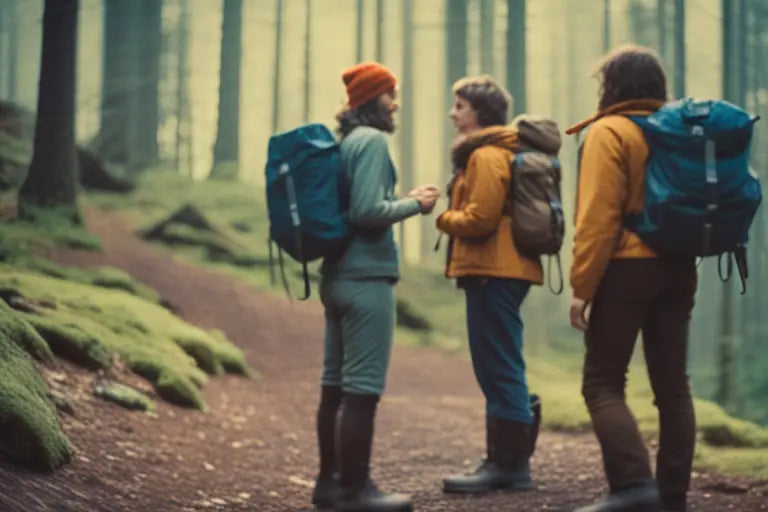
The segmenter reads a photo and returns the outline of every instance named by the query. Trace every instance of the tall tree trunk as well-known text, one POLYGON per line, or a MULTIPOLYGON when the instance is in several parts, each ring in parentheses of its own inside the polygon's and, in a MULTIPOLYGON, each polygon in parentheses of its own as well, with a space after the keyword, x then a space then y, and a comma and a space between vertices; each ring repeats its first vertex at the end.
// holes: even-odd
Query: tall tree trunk
POLYGON ((525 81, 526 69, 526 0, 508 0, 507 51, 507 87, 513 97, 513 116, 526 112, 527 104, 525 81))
MULTIPOLYGON (((453 83, 467 74, 467 45, 468 33, 467 26, 467 2, 463 0, 447 0, 446 4, 445 41, 445 88, 446 93, 445 102, 445 113, 449 111, 454 100, 453 94, 450 93, 453 83)), ((454 136, 455 129, 446 114, 444 125, 444 140, 445 148, 450 148, 454 136)), ((450 175, 450 166, 447 151, 444 151, 444 160, 443 165, 445 182, 450 175)))
POLYGON ((364 0, 357 0, 356 7, 356 41, 355 45, 356 53, 355 62, 358 63, 362 62, 363 58, 363 39, 365 11, 364 0))
MULTIPOLYGON (((412 0, 402 0, 402 10, 403 36, 402 47, 402 72, 400 86, 401 90, 400 99, 402 107, 399 112, 400 122, 400 174, 401 190, 406 193, 413 188, 413 107, 414 103, 413 98, 413 5, 412 0)), ((406 235, 405 222, 399 222, 400 242, 400 257, 404 258, 408 241, 406 235)))
POLYGON ((675 24, 674 35, 674 90, 676 98, 683 98, 686 94, 686 62, 685 39, 685 0, 675 0, 675 9, 674 20, 675 24))
POLYGON ((212 177, 223 177, 236 178, 225 173, 217 172, 223 170, 216 164, 237 162, 239 150, 239 108, 240 78, 242 43, 242 0, 224 0, 224 9, 222 27, 221 60, 220 67, 219 104, 218 126, 217 137, 214 148, 214 166, 212 172, 212 177))
POLYGON ((666 6, 667 4, 667 0, 657 0, 656 13, 657 31, 658 51, 663 63, 669 63, 668 54, 667 10, 666 6))
POLYGON ((115 0, 104 0, 104 46, 100 140, 99 149, 102 156, 110 161, 128 166, 133 166, 138 140, 138 121, 136 85, 140 79, 137 54, 141 35, 140 30, 140 3, 135 1, 115 0))
POLYGON ((16 101, 17 97, 18 45, 18 21, 19 21, 17 0, 0 0, 3 5, 0 8, 3 12, 2 21, 0 27, 0 32, 7 32, 7 49, 5 53, 7 57, 7 63, 4 70, 6 77, 6 92, 5 96, 7 100, 12 102, 16 101))
POLYGON ((604 0, 603 11, 603 52, 607 54, 611 50, 612 42, 612 34, 611 30, 612 26, 611 19, 611 9, 610 0, 604 0))
POLYGON ((188 0, 178 0, 180 10, 176 34, 177 65, 176 70, 176 107, 175 162, 177 172, 181 173, 183 165, 182 160, 182 149, 186 136, 187 158, 187 170, 190 178, 193 172, 190 155, 192 153, 188 138, 190 130, 189 124, 188 73, 188 15, 189 5, 188 0))
POLYGON ((160 58, 162 42, 162 10, 163 0, 141 0, 140 9, 140 26, 141 35, 140 46, 137 53, 139 73, 136 93, 138 97, 137 106, 137 140, 135 165, 143 167, 159 161, 159 151, 157 135, 159 122, 159 102, 160 58))
POLYGON ((383 62, 383 52, 384 46, 383 42, 384 28, 384 11, 383 0, 376 0, 376 28, 375 51, 375 58, 377 62, 383 62))
POLYGON ((283 0, 277 0, 276 7, 275 47, 275 56, 273 74, 273 90, 272 113, 272 132, 275 133, 278 131, 280 124, 279 116, 280 112, 279 106, 280 102, 280 75, 282 56, 282 41, 283 19, 283 0))
POLYGON ((494 74, 494 10, 495 0, 481 0, 480 7, 480 26, 481 52, 480 56, 481 68, 481 72, 490 75, 494 74))
POLYGON ((46 0, 44 10, 42 51, 33 155, 28 174, 19 192, 19 217, 33 219, 38 208, 57 207, 74 222, 79 222, 76 201, 76 189, 78 169, 75 140, 76 49, 79 0, 46 0))
MULTIPOLYGON (((744 56, 739 33, 744 27, 739 26, 744 19, 737 10, 744 5, 739 5, 733 0, 722 0, 722 29, 723 33, 722 64, 722 82, 724 99, 739 105, 743 105, 745 93, 740 66, 744 65, 743 60, 744 56)), ((721 405, 730 406, 735 397, 735 376, 734 369, 735 335, 733 316, 733 291, 732 280, 723 283, 722 291, 721 314, 721 328, 718 344, 718 359, 719 373, 717 398, 721 405)))
POLYGON ((304 105, 303 120, 306 124, 309 120, 311 111, 311 53, 312 21, 311 12, 312 14, 312 0, 305 0, 305 18, 304 63, 304 105))

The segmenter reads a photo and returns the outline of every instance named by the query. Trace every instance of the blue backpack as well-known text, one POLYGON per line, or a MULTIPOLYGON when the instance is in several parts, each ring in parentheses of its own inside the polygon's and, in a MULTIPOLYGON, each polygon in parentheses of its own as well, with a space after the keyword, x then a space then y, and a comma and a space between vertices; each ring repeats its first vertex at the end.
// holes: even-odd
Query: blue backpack
POLYGON ((349 231, 347 219, 348 200, 339 144, 333 134, 323 124, 308 124, 286 132, 275 134, 269 140, 266 170, 266 195, 269 221, 270 251, 270 262, 272 262, 272 242, 278 246, 283 283, 290 296, 283 266, 283 251, 302 265, 305 288, 304 300, 310 296, 310 287, 307 263, 342 251, 345 247, 349 231))
POLYGON ((749 166, 749 149, 754 124, 758 119, 730 103, 716 100, 698 101, 688 98, 669 103, 649 116, 627 116, 643 130, 650 152, 646 168, 645 203, 642 213, 625 216, 625 227, 634 232, 646 243, 660 254, 703 257, 715 255, 728 257, 727 278, 720 269, 721 280, 729 279, 734 258, 742 281, 742 294, 747 276, 746 247, 749 229, 762 198, 760 182, 749 166))

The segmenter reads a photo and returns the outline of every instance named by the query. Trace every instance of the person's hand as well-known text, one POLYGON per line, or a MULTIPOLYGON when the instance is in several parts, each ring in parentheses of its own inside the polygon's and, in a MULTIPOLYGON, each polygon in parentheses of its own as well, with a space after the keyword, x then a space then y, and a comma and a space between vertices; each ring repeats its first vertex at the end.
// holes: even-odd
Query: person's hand
POLYGON ((416 197, 420 205, 421 213, 426 215, 432 212, 434 208, 436 203, 440 196, 440 191, 435 192, 425 191, 420 195, 416 197))
POLYGON ((413 197, 419 202, 421 214, 427 214, 431 213, 435 205, 441 194, 439 188, 434 185, 426 185, 417 188, 408 193, 408 197, 413 197))
POLYGON ((440 194, 440 191, 438 187, 434 185, 424 185, 414 189, 409 192, 407 196, 416 198, 423 195, 428 194, 440 194))
POLYGON ((574 296, 571 301, 570 310, 570 322, 572 327, 582 332, 586 332, 588 327, 588 321, 586 317, 587 302, 584 300, 574 296))

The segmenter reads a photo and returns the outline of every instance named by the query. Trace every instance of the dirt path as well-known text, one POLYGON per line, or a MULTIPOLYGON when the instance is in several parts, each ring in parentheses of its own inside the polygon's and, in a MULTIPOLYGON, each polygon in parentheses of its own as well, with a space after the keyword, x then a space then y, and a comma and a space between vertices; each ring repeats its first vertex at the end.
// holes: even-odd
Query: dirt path
MULTIPOLYGON (((31 474, 0 464, 0 511, 180 511, 217 510, 306 511, 317 464, 313 422, 321 361, 322 313, 318 303, 291 303, 271 296, 260 295, 232 279, 178 261, 139 240, 112 214, 95 212, 88 216, 89 229, 102 238, 105 252, 98 254, 68 251, 53 255, 59 262, 84 266, 109 265, 120 267, 156 289, 180 310, 185 319, 202 326, 220 328, 243 349, 261 378, 250 380, 230 376, 212 379, 203 392, 211 409, 206 415, 159 403, 156 417, 128 412, 79 392, 75 417, 63 416, 64 428, 78 450, 74 462, 51 475, 31 474)), ((591 500, 605 490, 596 442, 590 434, 542 433, 532 467, 539 490, 517 495, 500 493, 474 498, 447 497, 440 490, 440 476, 473 464, 483 451, 484 436, 482 400, 466 358, 426 349, 396 347, 387 389, 378 414, 373 473, 382 487, 413 494, 417 511, 534 510, 565 511, 591 500)), ((742 479, 727 479, 708 474, 695 475, 692 511, 768 510, 768 487, 742 479)), ((93 375, 70 367, 63 386, 73 394, 86 387, 93 375)))

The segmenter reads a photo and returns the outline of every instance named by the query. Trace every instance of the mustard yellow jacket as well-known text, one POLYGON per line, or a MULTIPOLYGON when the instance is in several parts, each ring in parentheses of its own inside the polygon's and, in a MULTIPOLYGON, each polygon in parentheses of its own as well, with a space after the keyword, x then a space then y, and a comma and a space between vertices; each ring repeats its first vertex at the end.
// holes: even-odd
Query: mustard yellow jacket
POLYGON ((454 165, 459 170, 450 185, 450 208, 437 218, 437 228, 451 237, 446 275, 452 278, 474 276, 523 279, 536 284, 542 284, 542 268, 539 260, 525 257, 519 254, 512 240, 512 219, 506 206, 510 177, 510 162, 517 148, 517 131, 509 127, 493 126, 482 130, 470 136, 453 150, 454 165))
POLYGON ((591 124, 583 144, 577 193, 573 257, 570 280, 574 295, 579 299, 592 300, 609 264, 612 259, 645 258, 657 257, 656 253, 643 243, 637 235, 623 228, 624 215, 642 212, 645 196, 645 168, 649 150, 641 129, 625 115, 647 115, 661 107, 662 101, 650 99, 618 103, 567 130, 567 134, 575 134, 591 124))

